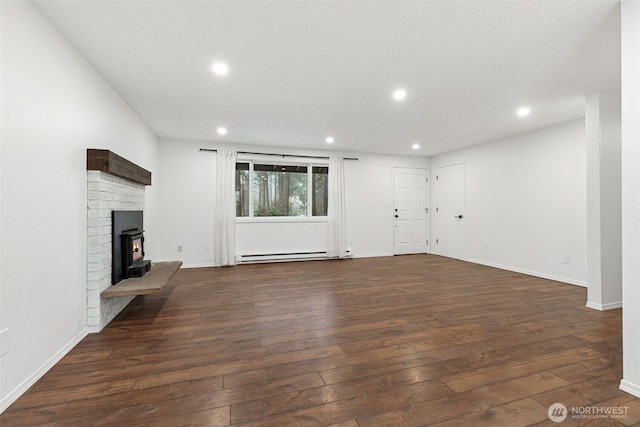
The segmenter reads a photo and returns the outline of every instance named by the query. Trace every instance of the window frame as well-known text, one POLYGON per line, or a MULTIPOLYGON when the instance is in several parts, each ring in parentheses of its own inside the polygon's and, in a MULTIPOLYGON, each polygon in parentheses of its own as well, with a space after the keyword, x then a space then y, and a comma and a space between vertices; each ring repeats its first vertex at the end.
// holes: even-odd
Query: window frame
POLYGON ((329 163, 319 162, 289 161, 284 160, 262 159, 237 159, 236 164, 240 163, 249 164, 248 175, 248 182, 249 186, 248 191, 249 197, 248 216, 236 216, 236 222, 246 223, 295 222, 328 222, 328 215, 313 216, 313 167, 329 168, 329 163), (282 166, 303 167, 307 167, 307 196, 306 215, 302 216, 254 216, 254 164, 282 166))

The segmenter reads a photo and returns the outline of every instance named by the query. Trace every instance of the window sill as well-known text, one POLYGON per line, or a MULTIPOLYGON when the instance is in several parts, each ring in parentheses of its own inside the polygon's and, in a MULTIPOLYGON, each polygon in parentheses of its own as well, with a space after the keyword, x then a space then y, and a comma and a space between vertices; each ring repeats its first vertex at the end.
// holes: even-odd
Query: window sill
POLYGON ((324 216, 325 217, 266 217, 240 218, 236 218, 236 224, 247 223, 324 223, 328 222, 328 217, 324 216))

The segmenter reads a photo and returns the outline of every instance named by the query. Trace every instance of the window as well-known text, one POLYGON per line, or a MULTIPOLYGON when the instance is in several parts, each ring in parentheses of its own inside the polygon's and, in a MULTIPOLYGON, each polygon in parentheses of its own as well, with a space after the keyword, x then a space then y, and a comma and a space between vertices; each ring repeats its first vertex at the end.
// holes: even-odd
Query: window
POLYGON ((312 216, 327 216, 328 196, 328 167, 320 167, 314 166, 312 169, 312 216))
POLYGON ((289 166, 254 164, 253 175, 253 215, 257 217, 270 216, 307 216, 307 166, 289 166))
POLYGON ((246 162, 236 163, 236 217, 315 217, 327 215, 328 190, 328 166, 278 164, 269 164, 246 162))
POLYGON ((236 163, 235 189, 236 193, 236 217, 244 217, 249 216, 249 163, 236 163))

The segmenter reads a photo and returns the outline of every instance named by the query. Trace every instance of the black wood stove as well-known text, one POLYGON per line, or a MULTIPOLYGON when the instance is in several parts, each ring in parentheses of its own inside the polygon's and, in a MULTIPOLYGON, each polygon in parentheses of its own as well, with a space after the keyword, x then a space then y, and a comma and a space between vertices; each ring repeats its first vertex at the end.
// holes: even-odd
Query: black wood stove
POLYGON ((143 211, 112 211, 112 284, 115 284, 124 279, 136 277, 141 277, 151 269, 151 261, 145 259, 144 244, 143 215, 143 211))

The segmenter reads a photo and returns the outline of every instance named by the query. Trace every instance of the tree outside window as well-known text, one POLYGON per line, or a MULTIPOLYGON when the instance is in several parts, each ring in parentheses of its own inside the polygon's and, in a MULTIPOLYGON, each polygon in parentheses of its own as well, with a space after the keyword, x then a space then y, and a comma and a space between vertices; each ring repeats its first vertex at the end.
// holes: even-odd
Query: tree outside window
POLYGON ((241 217, 293 217, 326 216, 327 212, 328 188, 328 166, 290 165, 236 163, 236 216, 241 217))
POLYGON ((245 217, 249 216, 249 203, 250 199, 249 192, 249 163, 236 163, 235 190, 236 188, 236 217, 245 217))
POLYGON ((328 198, 328 167, 322 167, 314 166, 312 169, 312 195, 313 199, 312 204, 312 216, 327 216, 328 198))

